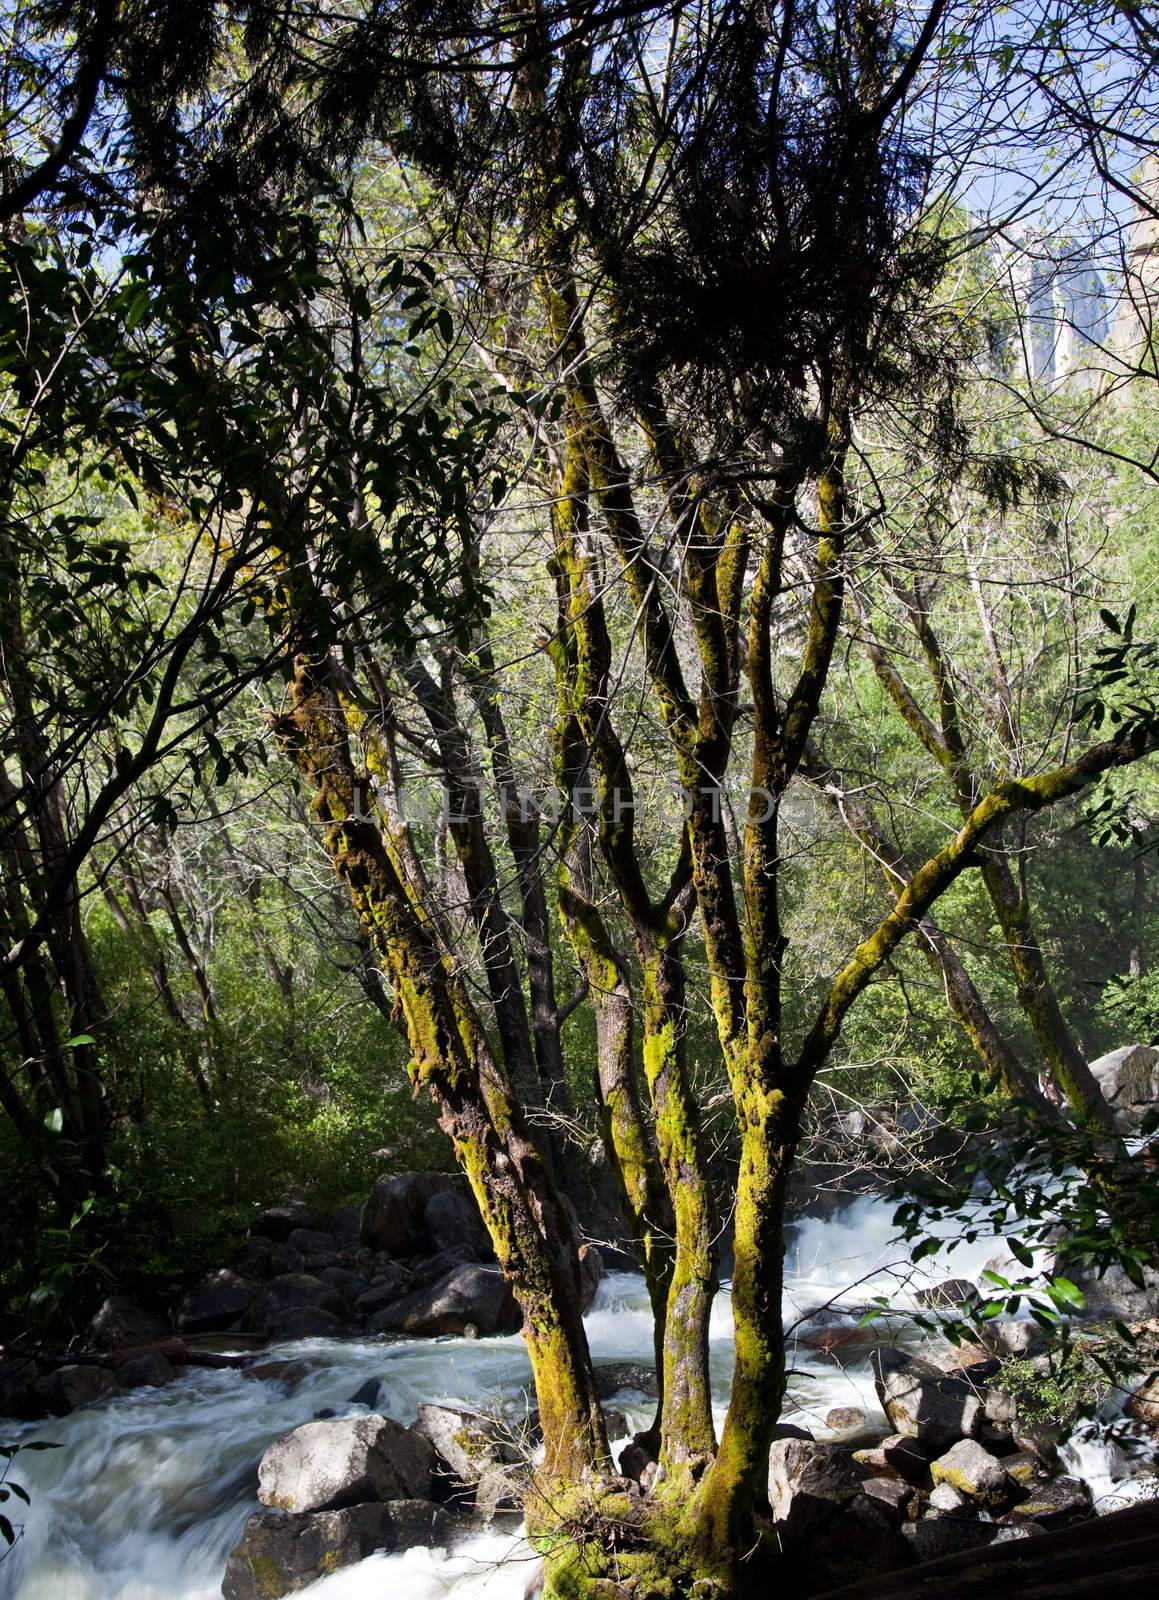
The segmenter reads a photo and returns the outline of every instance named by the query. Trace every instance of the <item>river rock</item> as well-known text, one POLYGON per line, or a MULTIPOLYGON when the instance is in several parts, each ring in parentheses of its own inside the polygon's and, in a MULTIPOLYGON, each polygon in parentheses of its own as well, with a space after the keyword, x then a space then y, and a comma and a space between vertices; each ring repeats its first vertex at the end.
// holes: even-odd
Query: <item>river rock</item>
POLYGON ((955 1278, 946 1280, 934 1286, 918 1291, 916 1298, 918 1305, 930 1308, 950 1308, 964 1305, 978 1293, 974 1284, 968 1280, 955 1278))
POLYGON ((265 1512, 252 1515, 247 1521, 241 1539, 229 1556, 222 1588, 223 1600, 274 1600, 307 1587, 326 1574, 361 1561, 380 1550, 393 1551, 419 1546, 448 1546, 458 1526, 449 1513, 425 1500, 395 1500, 388 1504, 360 1504, 344 1509, 287 1515, 265 1512))
POLYGON ((409 1274, 407 1287, 418 1290, 446 1276, 457 1266, 479 1264, 479 1255, 474 1246, 462 1242, 432 1256, 413 1262, 409 1274))
POLYGON ((259 1362, 244 1369, 242 1374, 243 1378, 252 1380, 278 1382, 288 1390, 292 1390, 309 1377, 314 1369, 305 1361, 292 1359, 259 1362))
POLYGON ((346 1305, 355 1305, 360 1297, 369 1290, 369 1285, 366 1279, 359 1274, 347 1268, 335 1264, 322 1268, 317 1275, 319 1280, 331 1288, 339 1295, 346 1305))
POLYGON ((0 1362, 0 1416, 24 1420, 34 1420, 43 1416, 45 1409, 43 1397, 38 1390, 39 1368, 33 1360, 22 1357, 11 1357, 0 1362))
POLYGON ((897 1529, 898 1507, 864 1492, 860 1473, 842 1446, 822 1442, 787 1439, 775 1441, 770 1450, 768 1491, 777 1533, 790 1562, 805 1565, 812 1590, 842 1586, 896 1570, 905 1560, 897 1529))
POLYGON ((594 1370, 596 1396, 601 1400, 610 1399, 624 1391, 636 1392, 649 1399, 658 1399, 659 1389, 657 1374, 653 1368, 629 1361, 614 1361, 595 1364, 594 1370))
POLYGON ((961 1438, 977 1435, 984 1417, 983 1403, 973 1386, 965 1379, 943 1373, 930 1362, 893 1347, 881 1346, 872 1353, 871 1362, 879 1400, 896 1432, 944 1448, 961 1438))
POLYGON ((928 1562, 986 1547, 995 1542, 1000 1532, 999 1526, 993 1522, 978 1520, 974 1515, 966 1515, 959 1511, 928 1514, 916 1522, 906 1524, 902 1530, 902 1537, 908 1541, 915 1559, 920 1563, 928 1562))
POLYGON ((293 1230, 313 1227, 313 1215, 303 1200, 295 1198, 264 1210, 254 1219, 250 1229, 251 1234, 279 1242, 285 1242, 293 1230))
POLYGON ((184 1297, 178 1310, 177 1326, 183 1333, 208 1333, 226 1331, 238 1325, 251 1307, 261 1291, 258 1284, 226 1269, 221 1269, 200 1280, 184 1297))
POLYGON ((172 1331, 168 1319, 141 1306, 128 1296, 114 1295, 105 1300, 89 1324, 89 1335, 91 1343, 101 1350, 113 1350, 124 1347, 144 1346, 169 1337, 172 1331))
POLYGON ((1135 1385, 1131 1394, 1124 1407, 1126 1414, 1159 1432, 1159 1373, 1151 1373, 1143 1380, 1135 1385))
POLYGON ((370 1286, 355 1302, 355 1309, 365 1316, 372 1316, 400 1298, 406 1282, 406 1276, 402 1268, 395 1266, 392 1271, 381 1275, 385 1281, 370 1286))
POLYGON ((526 1465, 507 1425, 499 1419, 463 1408, 426 1404, 420 1405, 413 1430, 428 1439, 451 1475, 448 1498, 454 1503, 462 1499, 473 1506, 477 1516, 488 1520, 500 1511, 519 1510, 527 1474, 526 1465))
POLYGON ((594 1302, 603 1274, 603 1266, 602 1257, 594 1244, 586 1243, 580 1246, 578 1253, 580 1276, 580 1301, 581 1311, 586 1313, 594 1302))
POLYGON ((927 1504, 932 1510, 952 1512, 966 1508, 968 1504, 967 1497, 949 1482, 941 1482, 933 1490, 929 1496, 927 1504))
POLYGON ((64 1415, 95 1403, 118 1390, 116 1381, 111 1371, 97 1365, 66 1365, 38 1380, 36 1389, 47 1409, 55 1415, 64 1415))
POLYGON ((918 1498, 916 1490, 910 1485, 898 1479, 877 1477, 867 1479, 862 1485, 862 1492, 886 1505, 894 1514, 899 1522, 908 1517, 917 1503, 918 1498))
POLYGON ((1116 1129, 1122 1134, 1131 1135, 1140 1132, 1148 1112, 1154 1109, 1159 1101, 1159 1050, 1144 1045, 1127 1045, 1099 1058, 1090 1065, 1091 1072, 1111 1108, 1116 1129))
POLYGON ((140 1354, 118 1364, 115 1369, 115 1378, 118 1388, 126 1391, 137 1388, 164 1386, 176 1376, 175 1368, 165 1355, 157 1350, 140 1354))
POLYGON ((846 1406, 831 1409, 825 1416, 825 1427, 835 1432, 852 1432, 866 1427, 868 1420, 866 1412, 862 1408, 846 1406))
POLYGON ((927 1488, 930 1482, 929 1464, 937 1450, 917 1439, 903 1435, 891 1435, 875 1446, 854 1450, 851 1457, 859 1467, 875 1475, 898 1478, 918 1488, 927 1488))
POLYGON ((961 1439, 946 1453, 932 1462, 930 1468, 933 1485, 948 1484, 972 1502, 992 1508, 1005 1506, 1012 1499, 1015 1486, 1000 1462, 975 1439, 961 1439))
POLYGON ((437 1248, 431 1237, 425 1214, 427 1205, 436 1194, 460 1191, 464 1182, 458 1174, 412 1172, 376 1182, 362 1212, 360 1236, 364 1244, 375 1250, 380 1250, 395 1258, 428 1255, 437 1248))
POLYGON ((276 1276, 302 1271, 303 1265, 301 1254, 287 1244, 261 1238, 251 1238, 243 1247, 234 1261, 234 1270, 242 1277, 257 1280, 266 1280, 276 1276))
POLYGON ((1025 1522, 1033 1522, 1047 1529, 1064 1526, 1072 1522, 1085 1519, 1093 1515, 1091 1490, 1084 1481, 1068 1476, 1060 1476, 1033 1484, 1026 1498, 1009 1512, 1004 1520, 1011 1525, 1017 1526, 1025 1522))
POLYGON ((338 1508, 368 1500, 406 1500, 430 1498, 436 1453, 428 1440, 384 1416, 361 1415, 305 1424, 270 1444, 260 1463, 258 1497, 263 1505, 284 1511, 299 1512, 338 1508))
POLYGON ((320 1307, 304 1306, 273 1307, 264 1318, 263 1329, 268 1339, 274 1342, 286 1342, 311 1338, 338 1339, 349 1335, 351 1329, 346 1319, 320 1307))
POLYGON ((1145 1285, 1141 1288, 1130 1280, 1121 1266, 1114 1264, 1101 1273, 1075 1269, 1069 1274, 1086 1297, 1086 1312, 1092 1316, 1130 1322, 1144 1322, 1159 1316, 1159 1269, 1148 1264, 1141 1267, 1145 1285))
POLYGON ((517 1333, 522 1323, 522 1317, 509 1283, 498 1266, 465 1264, 456 1268, 435 1283, 411 1292, 373 1317, 370 1326, 378 1331, 406 1333, 413 1336, 473 1334, 484 1337, 517 1333))
POLYGON ((359 1242, 361 1225, 361 1209, 352 1205, 339 1208, 332 1217, 329 1226, 329 1231, 335 1242, 342 1248, 356 1248, 359 1242))
POLYGON ((296 1228, 288 1235, 286 1243, 304 1258, 313 1257, 332 1258, 336 1253, 336 1242, 329 1232, 306 1227, 296 1228))
POLYGON ((469 1190, 465 1192, 459 1188, 445 1188, 433 1194, 423 1207, 423 1219, 431 1244, 436 1252, 462 1244, 470 1245, 480 1259, 484 1259, 492 1254, 490 1240, 469 1190))

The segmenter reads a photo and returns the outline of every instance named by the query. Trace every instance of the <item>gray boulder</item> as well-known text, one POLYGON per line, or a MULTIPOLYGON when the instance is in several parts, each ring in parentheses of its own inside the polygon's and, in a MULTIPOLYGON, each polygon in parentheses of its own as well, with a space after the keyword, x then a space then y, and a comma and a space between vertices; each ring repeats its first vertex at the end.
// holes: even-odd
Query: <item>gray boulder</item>
POLYGON ((119 1388, 126 1391, 143 1387, 160 1387, 171 1381, 176 1375, 175 1368, 165 1355, 158 1351, 144 1353, 121 1363, 115 1368, 115 1379, 119 1388))
POLYGON ((424 1207, 423 1218, 428 1236, 435 1251, 441 1251, 463 1244, 471 1246, 479 1258, 483 1259, 491 1255, 491 1243, 469 1189, 456 1187, 443 1189, 433 1194, 424 1207))
POLYGON ((488 1520, 500 1511, 519 1510, 529 1469, 505 1422, 475 1411, 426 1403, 419 1408, 413 1430, 429 1440, 451 1477, 448 1499, 471 1504, 477 1515, 488 1520))
POLYGON ((838 1445, 797 1439, 775 1440, 770 1451, 768 1489, 777 1535, 790 1562, 803 1563, 813 1590, 842 1586, 894 1571, 903 1564, 905 1552, 897 1530, 900 1513, 897 1505, 864 1491, 860 1474, 847 1451, 838 1445))
POLYGON ((265 1512, 252 1515, 247 1521, 240 1540, 229 1556, 222 1587, 223 1600, 274 1600, 307 1587, 326 1574, 361 1561, 380 1550, 393 1551, 419 1546, 446 1546, 452 1541, 458 1525, 449 1513, 425 1500, 396 1500, 388 1504, 360 1504, 345 1509, 288 1515, 265 1512))
POLYGON ((658 1378, 654 1368, 630 1361, 615 1361, 596 1364, 594 1368, 595 1388, 597 1397, 601 1400, 609 1399, 625 1391, 638 1393, 646 1398, 655 1399, 659 1396, 658 1378))
POLYGON ((354 1305, 361 1295, 367 1292, 369 1285, 365 1277, 347 1268, 335 1264, 322 1268, 317 1275, 319 1280, 335 1291, 347 1305, 354 1305))
POLYGON ((999 1461, 975 1439, 961 1439, 944 1455, 932 1461, 930 1469, 935 1487, 946 1483, 972 1503, 993 1508, 1005 1507, 1014 1497, 1016 1486, 999 1461))
POLYGON ((240 1276, 251 1279, 264 1280, 290 1273, 300 1272, 304 1265, 299 1252, 286 1243, 256 1237, 249 1240, 239 1253, 234 1263, 234 1269, 240 1276))
POLYGON ((25 1420, 34 1420, 44 1415, 45 1408, 43 1398, 39 1390, 39 1368, 33 1360, 21 1356, 0 1360, 0 1416, 25 1420))
POLYGON ((455 1268, 435 1283, 411 1292, 371 1318, 370 1326, 377 1331, 406 1333, 412 1336, 473 1334, 484 1337, 517 1333, 522 1324, 522 1317, 510 1286, 499 1267, 479 1264, 466 1264, 455 1268))
POLYGON ((1063 1526, 1075 1521, 1084 1520, 1093 1515, 1091 1490, 1085 1482, 1067 1475, 1033 1483, 1026 1498, 1009 1512, 1004 1520, 1013 1527, 1031 1522, 1047 1529, 1063 1526))
POLYGON ((284 1243, 294 1229, 313 1227, 313 1216, 303 1200, 295 1198, 264 1210, 255 1219, 250 1228, 251 1234, 284 1243))
POLYGON ((946 1280, 929 1288, 919 1290, 915 1298, 920 1306, 931 1308, 949 1308, 963 1305, 977 1293, 974 1284, 968 1280, 955 1278, 946 1280))
POLYGON ((431 1495, 435 1451, 427 1439, 381 1415, 362 1415, 305 1424, 270 1444, 259 1465, 258 1499, 269 1508, 293 1512, 333 1509, 370 1500, 382 1501, 424 1499, 431 1495))
POLYGON ((1151 1320, 1159 1315, 1159 1268, 1145 1264, 1142 1269, 1144 1284, 1142 1288, 1132 1283, 1121 1266, 1114 1264, 1098 1275, 1092 1270, 1071 1270, 1070 1275, 1086 1296, 1086 1311, 1093 1316, 1130 1322, 1151 1320))
POLYGON ((94 1365, 68 1365, 59 1368, 37 1381, 36 1391, 47 1410, 56 1415, 64 1415, 92 1404, 116 1392, 117 1384, 113 1374, 105 1368, 94 1365))
POLYGON ((185 1333, 210 1333, 230 1330, 239 1324, 261 1292, 259 1284, 226 1269, 220 1269, 201 1280, 186 1295, 180 1305, 176 1319, 179 1330, 185 1333))
POLYGON ((171 1336, 171 1329, 168 1319, 144 1308, 127 1296, 115 1295, 106 1299, 92 1319, 89 1326, 90 1341, 99 1349, 107 1350, 146 1345, 171 1336))
POLYGON ((347 1320, 319 1307, 303 1306, 272 1307, 264 1319, 264 1332, 271 1341, 283 1342, 311 1338, 341 1338, 349 1335, 350 1329, 347 1320))
POLYGON ((454 1268, 462 1265, 477 1264, 480 1258, 476 1249, 468 1243, 462 1243, 450 1247, 424 1259, 415 1262, 409 1272, 408 1287, 415 1289, 422 1288, 444 1277, 454 1268))
POLYGON ((603 1273, 603 1263, 599 1250, 592 1244, 586 1243, 581 1245, 578 1252, 580 1276, 580 1298, 581 1312, 586 1313, 594 1302, 603 1273))
POLYGON ((946 1448, 960 1438, 977 1436, 984 1418, 984 1407, 978 1392, 965 1378, 945 1374, 930 1362, 893 1347, 883 1346, 872 1352, 871 1361, 878 1397, 896 1433, 946 1448))
POLYGON ((902 1537, 908 1541, 915 1559, 920 1563, 938 1560, 943 1557, 962 1554, 988 1546, 996 1541, 1000 1532, 999 1526, 993 1522, 978 1520, 975 1516, 952 1511, 928 1514, 916 1522, 907 1524, 902 1530, 902 1537))
POLYGON ((436 1195, 449 1192, 462 1192, 464 1181, 460 1175, 447 1173, 412 1173, 376 1182, 362 1213, 360 1237, 365 1245, 398 1258, 429 1254, 437 1248, 431 1237, 425 1214, 427 1205, 436 1195))
POLYGON ((382 1275, 385 1281, 371 1286, 355 1300, 355 1309, 365 1316, 372 1316, 400 1298, 406 1281, 405 1274, 401 1268, 397 1267, 390 1272, 382 1275))
POLYGON ((825 1416, 825 1427, 836 1432, 852 1432, 865 1428, 868 1421, 867 1413, 859 1407, 844 1406, 832 1408, 825 1416))
POLYGON ((344 1332, 348 1313, 346 1302, 331 1286, 311 1274, 295 1273, 272 1278, 246 1314, 244 1325, 248 1331, 264 1332, 272 1338, 284 1339, 344 1332), (298 1328, 307 1328, 307 1332, 297 1332, 298 1328))
POLYGON ((1128 1135, 1139 1132, 1149 1111, 1156 1109, 1159 1098, 1159 1050, 1144 1045, 1128 1045, 1104 1055, 1090 1064, 1090 1070, 1112 1110, 1115 1126, 1120 1133, 1128 1135))

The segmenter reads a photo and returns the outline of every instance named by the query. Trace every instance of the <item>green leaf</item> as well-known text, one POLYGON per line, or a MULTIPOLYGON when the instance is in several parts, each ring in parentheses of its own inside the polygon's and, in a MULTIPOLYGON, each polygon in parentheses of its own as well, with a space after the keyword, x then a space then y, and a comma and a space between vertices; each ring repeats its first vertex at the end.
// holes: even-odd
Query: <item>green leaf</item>
POLYGON ((1070 1307, 1076 1310, 1081 1310, 1085 1307, 1086 1301, 1083 1293, 1073 1281, 1064 1276, 1057 1276, 1052 1279, 1049 1289, 1051 1296, 1056 1302, 1070 1307))

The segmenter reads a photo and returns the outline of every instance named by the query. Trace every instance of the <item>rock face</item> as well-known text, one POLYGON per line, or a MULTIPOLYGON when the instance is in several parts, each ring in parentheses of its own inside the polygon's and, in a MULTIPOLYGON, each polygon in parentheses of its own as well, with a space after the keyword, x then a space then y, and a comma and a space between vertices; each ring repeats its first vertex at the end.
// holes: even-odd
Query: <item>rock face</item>
POLYGON ((1092 1516, 1092 1499, 1089 1487, 1083 1481, 1067 1476, 1061 1476, 1033 1485, 1025 1499, 1008 1514, 1008 1521, 1015 1525, 1025 1522, 1032 1522, 1047 1529, 1065 1525, 1092 1516))
POLYGON ((522 1323, 522 1317, 510 1286, 498 1266, 463 1264, 432 1284, 408 1294, 373 1317, 371 1325, 377 1330, 415 1335, 461 1335, 468 1333, 484 1336, 517 1333, 522 1323))
POLYGON ((1076 1271, 1072 1275, 1086 1298, 1088 1312, 1098 1317, 1110 1317, 1129 1322, 1149 1320, 1159 1315, 1159 1269, 1148 1265, 1143 1266, 1144 1287, 1140 1288, 1131 1282, 1120 1265, 1114 1264, 1100 1275, 1076 1271))
POLYGON ((449 1544, 457 1528, 449 1513, 425 1500, 395 1500, 388 1504, 359 1504, 346 1509, 291 1515, 257 1513, 248 1519, 240 1541, 229 1557, 222 1588, 223 1600, 274 1600, 307 1587, 323 1575, 358 1562, 377 1551, 449 1544))
POLYGON ((384 1416, 362 1415, 347 1418, 308 1423, 272 1443, 260 1462, 258 1498, 265 1506, 294 1513, 339 1508, 370 1500, 408 1500, 430 1497, 436 1453, 428 1440, 384 1416))
POLYGON ((892 1347, 881 1347, 873 1352, 871 1360, 879 1400, 896 1432, 944 1448, 964 1437, 975 1437, 980 1430, 984 1416, 983 1402, 975 1389, 965 1378, 945 1374, 928 1361, 892 1347))

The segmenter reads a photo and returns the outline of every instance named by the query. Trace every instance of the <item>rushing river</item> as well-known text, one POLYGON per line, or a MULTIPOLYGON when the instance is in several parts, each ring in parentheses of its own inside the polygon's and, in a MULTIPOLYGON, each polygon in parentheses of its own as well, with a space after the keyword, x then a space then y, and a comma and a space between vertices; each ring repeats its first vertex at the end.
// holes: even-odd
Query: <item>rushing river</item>
MULTIPOLYGON (((142 1389, 52 1422, 0 1425, 0 1439, 50 1438, 63 1448, 19 1456, 15 1473, 33 1495, 23 1536, 0 1566, 0 1600, 218 1600, 227 1554, 256 1508, 256 1463, 271 1440, 328 1408, 341 1415, 357 1409, 350 1398, 368 1378, 381 1380, 377 1409, 409 1424, 423 1401, 446 1399, 518 1409, 531 1379, 521 1339, 303 1342, 275 1347, 263 1359, 292 1356, 309 1364, 310 1374, 289 1393, 278 1382, 244 1378, 239 1372, 196 1369, 161 1389, 142 1389)), ((786 1321, 798 1324, 790 1352, 790 1403, 786 1415, 824 1437, 824 1414, 835 1405, 857 1405, 880 1419, 866 1360, 873 1336, 852 1334, 857 1318, 824 1309, 836 1300, 849 1307, 883 1294, 899 1309, 912 1305, 915 1290, 951 1276, 975 1278, 997 1247, 993 1238, 943 1252, 912 1269, 890 1223, 890 1206, 865 1198, 829 1221, 808 1220, 799 1226, 787 1261, 786 1321)), ((522 1600, 533 1557, 516 1534, 494 1532, 446 1552, 421 1550, 374 1558, 325 1578, 304 1592, 311 1600, 522 1600)), ((651 1333, 642 1281, 629 1273, 608 1274, 586 1321, 595 1359, 651 1361, 651 1333)), ((1068 1469, 1086 1477, 1105 1505, 1131 1495, 1127 1463, 1097 1434, 1071 1447, 1068 1469)), ((732 1362, 730 1308, 724 1292, 715 1307, 710 1337, 714 1391, 723 1406, 732 1362)), ((636 1428, 651 1420, 651 1407, 641 1396, 620 1395, 615 1402, 636 1428)))

